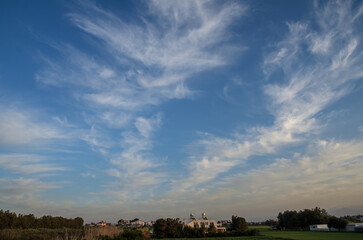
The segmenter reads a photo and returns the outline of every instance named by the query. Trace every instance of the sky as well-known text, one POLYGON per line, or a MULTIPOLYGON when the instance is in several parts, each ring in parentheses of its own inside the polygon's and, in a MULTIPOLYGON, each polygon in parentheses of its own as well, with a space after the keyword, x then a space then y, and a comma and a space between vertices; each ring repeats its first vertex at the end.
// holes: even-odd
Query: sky
POLYGON ((228 219, 235 215, 254 221, 276 218, 280 211, 320 207, 335 215, 363 214, 363 5, 362 1, 292 1, 288 0, 262 1, 171 1, 165 0, 135 1, 14 1, 0 1, 0 208, 23 214, 81 217, 87 222, 104 220, 110 222, 137 217, 144 220, 172 217, 187 218, 191 212, 198 216, 205 211, 210 218, 228 219))

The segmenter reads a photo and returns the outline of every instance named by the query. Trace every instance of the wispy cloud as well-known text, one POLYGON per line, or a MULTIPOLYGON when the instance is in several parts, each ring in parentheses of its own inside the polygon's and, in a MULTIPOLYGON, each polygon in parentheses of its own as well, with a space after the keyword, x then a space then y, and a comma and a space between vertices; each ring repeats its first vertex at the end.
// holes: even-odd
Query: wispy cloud
POLYGON ((53 119, 54 120, 58 123, 63 127, 72 128, 76 127, 76 125, 72 124, 69 123, 67 118, 66 117, 62 117, 57 116, 53 117, 53 119))
POLYGON ((93 149, 102 153, 103 153, 108 149, 115 145, 115 144, 106 133, 103 133, 101 129, 94 125, 93 124, 89 130, 90 131, 84 131, 82 135, 80 137, 83 141, 87 142, 91 147, 93 149))
POLYGON ((50 141, 58 139, 62 139, 67 138, 67 134, 55 125, 49 124, 48 122, 40 121, 31 111, 10 107, 0 106, 1 115, 0 116, 0 143, 6 145, 32 144, 35 145, 40 143, 43 141, 50 141))
POLYGON ((80 209, 73 204, 75 203, 55 201, 49 197, 46 193, 48 190, 57 189, 65 183, 63 182, 57 182, 43 181, 39 179, 30 177, 28 178, 21 177, 12 179, 4 178, 0 178, 0 203, 3 209, 10 209, 16 212, 36 214, 37 218, 46 215, 60 215, 73 218, 82 215, 80 209))
POLYGON ((210 209, 210 213, 223 215, 234 214, 239 211, 248 218, 259 218, 267 215, 276 216, 278 212, 291 208, 295 209, 312 207, 319 205, 325 208, 331 208, 342 205, 351 206, 360 206, 359 197, 362 190, 361 183, 363 176, 361 172, 363 161, 362 141, 339 142, 333 141, 320 141, 311 143, 304 154, 298 154, 289 158, 278 158, 271 162, 267 162, 255 169, 245 170, 241 169, 236 173, 229 174, 212 183, 177 194, 172 192, 169 193, 171 198, 177 197, 177 204, 185 209, 210 209), (217 206, 222 202, 224 207, 219 210, 217 206), (332 197, 336 201, 331 201, 332 197))
POLYGON ((137 118, 135 122, 135 126, 139 132, 143 137, 148 138, 150 137, 150 135, 155 128, 160 126, 161 121, 161 117, 160 114, 150 119, 148 119, 141 117, 137 118))
POLYGON ((49 160, 42 156, 30 154, 0 154, 0 165, 2 168, 10 170, 17 173, 25 174, 46 173, 65 170, 66 168, 58 166, 55 164, 49 163, 49 160))
POLYGON ((21 196, 25 196, 29 194, 32 194, 45 191, 45 190, 58 187, 57 185, 50 183, 46 183, 38 180, 34 178, 24 178, 10 179, 6 179, 2 178, 1 180, 0 178, 0 186, 1 198, 2 200, 8 198, 21 198, 21 196))
MULTIPOLYGON (((12 206, 34 207, 35 211, 51 213, 55 209, 66 216, 68 211, 75 213, 77 201, 68 205, 60 200, 55 202, 42 199, 49 189, 60 187, 63 183, 42 181, 45 174, 68 170, 63 165, 53 164, 54 143, 66 143, 82 140, 81 145, 71 146, 83 153, 86 142, 90 149, 101 154, 89 164, 90 170, 78 169, 78 177, 96 178, 94 192, 88 193, 92 198, 82 197, 83 213, 93 211, 115 216, 115 207, 132 217, 138 213, 181 215, 190 210, 213 209, 215 215, 229 217, 242 207, 251 214, 268 208, 273 217, 277 215, 270 210, 289 207, 289 200, 294 199, 293 208, 317 206, 315 200, 324 203, 323 207, 334 207, 330 200, 335 197, 337 203, 360 204, 362 175, 362 142, 358 139, 330 139, 321 134, 334 121, 323 121, 329 118, 334 118, 334 114, 325 114, 333 104, 351 92, 357 80, 363 77, 362 35, 360 29, 363 7, 354 8, 351 1, 315 2, 313 14, 303 21, 285 23, 286 34, 281 34, 282 40, 262 48, 261 70, 265 77, 257 85, 262 83, 263 102, 267 102, 268 115, 272 120, 270 125, 256 125, 242 132, 238 130, 223 138, 216 133, 208 133, 188 143, 186 147, 173 146, 187 151, 181 154, 173 149, 176 159, 157 155, 155 139, 164 123, 170 120, 163 108, 171 110, 170 104, 195 95, 192 84, 198 81, 198 74, 234 63, 234 59, 247 49, 238 42, 234 34, 253 29, 238 23, 238 29, 233 28, 249 9, 241 2, 195 1, 155 1, 147 1, 142 10, 125 16, 107 9, 108 4, 85 1, 76 2, 64 18, 82 33, 82 41, 70 44, 62 42, 49 44, 59 53, 52 52, 40 57, 44 66, 34 75, 38 84, 60 95, 57 107, 72 106, 58 116, 45 117, 24 108, 0 106, 0 145, 16 148, 15 153, 0 154, 0 168, 29 178, 0 179, 0 202, 12 206), (35 143, 42 146, 43 154, 32 149, 27 152, 17 150, 25 145, 32 147, 35 143), (347 202, 339 193, 350 197, 347 202), (186 152, 190 158, 180 157, 186 152)), ((253 95, 257 84, 235 76, 226 83, 222 98, 238 106, 232 97, 241 88, 250 87, 253 95)), ((246 68, 241 64, 237 66, 240 72, 246 68)), ((85 158, 78 164, 84 166, 85 158)))
MULTIPOLYGON (((39 72, 36 77, 42 83, 63 87, 71 85, 83 86, 82 92, 76 92, 85 102, 102 107, 135 110, 147 105, 155 105, 166 99, 183 98, 192 94, 184 82, 191 76, 196 73, 227 64, 232 52, 229 48, 227 30, 232 21, 245 12, 246 8, 236 3, 225 4, 219 7, 207 2, 202 1, 198 2, 190 1, 171 4, 167 1, 152 1, 148 4, 150 16, 156 16, 156 21, 150 22, 143 15, 133 23, 124 23, 122 19, 110 12, 100 8, 91 2, 81 3, 79 11, 67 15, 75 25, 100 41, 102 46, 96 45, 102 53, 104 61, 90 57, 69 45, 56 47, 68 59, 60 64, 45 58, 48 67, 39 72), (225 43, 223 47, 213 48, 216 44, 225 43), (141 19, 143 24, 135 22, 141 19), (115 62, 112 64, 106 64, 111 61, 115 62)), ((235 55, 236 48, 232 51, 235 55)))
POLYGON ((213 51, 211 47, 226 40, 226 31, 232 20, 244 13, 245 8, 238 4, 225 4, 219 8, 205 1, 196 2, 192 1, 176 3, 171 3, 167 1, 150 1, 148 6, 150 11, 150 15, 158 17, 153 23, 141 16, 142 24, 125 23, 115 15, 92 4, 83 5, 83 12, 68 14, 72 21, 80 28, 101 40, 112 54, 119 53, 115 56, 125 63, 125 58, 133 60, 132 65, 136 67, 141 64, 151 69, 153 73, 143 68, 133 70, 136 74, 135 79, 139 85, 146 88, 163 87, 171 86, 175 89, 180 86, 180 82, 192 74, 213 67, 224 65, 226 62, 221 52, 213 51), (159 72, 158 76, 153 75, 159 72))
POLYGON ((161 115, 157 115, 149 119, 139 117, 135 121, 135 126, 139 133, 125 132, 123 135, 123 140, 120 142, 123 148, 123 152, 117 155, 109 161, 116 167, 107 171, 109 175, 120 179, 122 183, 117 186, 135 189, 139 189, 148 186, 156 185, 164 181, 165 181, 166 174, 160 172, 157 168, 162 162, 157 160, 147 152, 153 147, 150 138, 151 134, 159 127, 161 120, 161 115))
POLYGON ((235 20, 244 15, 247 8, 241 4, 232 2, 220 4, 204 1, 185 1, 181 2, 151 1, 147 3, 147 13, 126 22, 119 16, 91 2, 78 2, 78 8, 66 15, 72 23, 93 38, 89 42, 95 51, 93 57, 68 44, 52 44, 60 53, 63 60, 50 59, 43 56, 45 67, 35 75, 39 83, 67 89, 71 92, 75 99, 88 108, 90 117, 85 120, 92 126, 89 134, 84 135, 84 140, 107 156, 112 156, 109 162, 117 168, 108 170, 108 174, 122 180, 132 186, 148 186, 160 183, 165 175, 154 169, 164 160, 158 160, 150 154, 153 146, 152 134, 161 124, 161 114, 143 113, 146 108, 156 106, 170 99, 179 99, 188 97, 194 93, 188 87, 188 80, 197 73, 229 64, 238 51, 242 51, 229 41, 232 36, 228 34, 228 30, 235 20), (119 136, 107 136, 108 128, 119 129, 119 136), (120 151, 108 150, 121 141, 120 151), (99 133, 102 128, 104 136, 99 133), (110 139, 114 144, 108 145, 110 139))
POLYGON ((358 45, 361 40, 361 35, 355 24, 357 14, 356 10, 352 10, 349 2, 335 1, 322 6, 316 6, 316 15, 311 24, 316 23, 320 26, 320 30, 315 30, 307 23, 298 22, 294 23, 288 23, 288 34, 283 40, 275 45, 275 49, 265 55, 264 70, 268 78, 277 69, 282 69, 284 74, 279 84, 270 83, 265 86, 265 93, 271 103, 269 107, 270 112, 275 118, 273 125, 257 127, 250 129, 247 134, 234 133, 236 137, 228 139, 209 137, 198 142, 198 147, 204 151, 199 151, 192 156, 188 166, 190 174, 188 180, 177 181, 176 186, 183 182, 185 187, 196 187, 201 184, 212 180, 235 167, 245 163, 251 156, 266 155, 274 153, 279 149, 300 144, 315 136, 323 125, 319 120, 318 113, 351 91, 350 84, 363 76, 363 71, 361 67, 363 59, 358 50, 358 45), (322 46, 319 40, 329 38, 329 46, 322 46), (325 14, 319 14, 322 10, 325 14), (339 14, 339 18, 333 17, 339 14))

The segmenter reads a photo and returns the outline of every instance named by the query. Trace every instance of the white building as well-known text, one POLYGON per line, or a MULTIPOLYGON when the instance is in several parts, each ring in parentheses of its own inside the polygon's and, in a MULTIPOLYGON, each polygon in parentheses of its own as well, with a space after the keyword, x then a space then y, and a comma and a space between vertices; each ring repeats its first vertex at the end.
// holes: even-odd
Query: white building
POLYGON ((107 226, 107 223, 103 221, 99 222, 95 225, 99 227, 103 227, 107 226))
MULTIPOLYGON (((328 224, 313 224, 315 225, 310 225, 310 231, 328 231, 337 232, 340 230, 335 228, 331 227, 330 230, 327 225, 328 224)), ((342 229, 339 231, 346 232, 350 232, 361 231, 362 228, 363 230, 363 223, 348 223, 344 229, 342 229)))
POLYGON ((141 227, 145 226, 145 222, 140 220, 135 221, 131 222, 131 226, 134 227, 141 227))
POLYGON ((345 228, 345 231, 349 232, 353 232, 356 231, 356 228, 363 227, 363 223, 348 223, 345 228))
POLYGON ((203 226, 205 227, 206 231, 212 226, 214 226, 218 232, 225 232, 227 228, 223 227, 222 227, 217 224, 217 220, 208 219, 205 213, 203 213, 201 219, 196 219, 193 214, 190 214, 190 219, 186 220, 184 220, 183 225, 186 226, 193 228, 200 228, 203 226))
POLYGON ((310 225, 310 231, 329 231, 328 225, 326 224, 313 224, 315 225, 310 225))

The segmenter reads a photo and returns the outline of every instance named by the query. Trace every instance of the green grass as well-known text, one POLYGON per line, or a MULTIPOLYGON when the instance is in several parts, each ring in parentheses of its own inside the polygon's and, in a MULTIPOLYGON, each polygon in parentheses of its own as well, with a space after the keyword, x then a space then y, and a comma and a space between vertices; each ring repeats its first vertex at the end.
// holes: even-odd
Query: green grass
MULTIPOLYGON (((359 233, 335 232, 322 232, 300 231, 272 231, 267 228, 256 227, 261 231, 262 236, 249 236, 235 237, 213 238, 189 238, 191 239, 185 238, 179 240, 363 240, 363 233, 359 233)), ((163 239, 166 240, 178 240, 176 239, 163 239)), ((250 228, 255 228, 254 226, 250 228)))
MULTIPOLYGON (((242 236, 240 237, 225 237, 207 238, 183 238, 179 239, 179 240, 286 240, 285 238, 266 236, 242 236)), ((172 239, 162 239, 165 240, 178 240, 178 239, 174 238, 170 238, 172 239)), ((158 240, 160 240, 159 238, 158 240)))
POLYGON ((302 240, 363 240, 363 233, 345 232, 325 232, 303 231, 281 231, 271 230, 270 231, 268 227, 250 227, 251 229, 254 228, 258 229, 262 235, 264 235, 268 237, 272 237, 272 239, 276 239, 281 238, 281 239, 302 240))
POLYGON ((268 232, 263 232, 264 235, 274 237, 279 237, 288 239, 299 240, 348 240, 346 239, 353 240, 363 240, 363 235, 362 233, 358 233, 336 232, 322 232, 300 231, 270 231, 268 232))
MULTIPOLYGON (((239 237, 207 238, 189 238, 191 239, 185 238, 179 240, 363 240, 363 233, 345 232, 325 232, 303 231, 284 231, 270 230, 268 226, 250 226, 249 229, 259 229, 261 236, 243 236, 239 237)), ((178 240, 176 239, 163 239, 166 240, 178 240)))
POLYGON ((268 226, 249 226, 248 229, 258 229, 259 231, 268 230, 271 228, 268 226))
MULTIPOLYGON (((269 230, 269 227, 265 226, 261 226, 253 227, 252 226, 248 229, 258 229, 263 236, 249 236, 235 237, 213 238, 198 238, 197 240, 363 240, 363 233, 345 232, 325 232, 303 231, 285 231, 269 230)), ((185 239, 180 240, 195 240, 197 238, 185 239)), ((175 239, 168 239, 171 240, 177 240, 175 239)))

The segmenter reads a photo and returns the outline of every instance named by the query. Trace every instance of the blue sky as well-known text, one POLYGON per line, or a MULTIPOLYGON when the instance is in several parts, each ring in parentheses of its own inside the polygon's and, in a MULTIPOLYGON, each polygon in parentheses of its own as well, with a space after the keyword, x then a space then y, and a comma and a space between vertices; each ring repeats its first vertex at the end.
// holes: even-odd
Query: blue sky
POLYGON ((319 206, 334 214, 363 214, 363 180, 363 61, 362 42, 363 6, 360 1, 36 1, 0 1, 0 207, 23 214, 81 216, 86 222, 104 220, 115 222, 120 218, 129 219, 136 217, 147 220, 163 217, 186 217, 192 212, 198 215, 203 212, 214 218, 226 219, 235 214, 253 221, 276 217, 279 211, 319 206))

